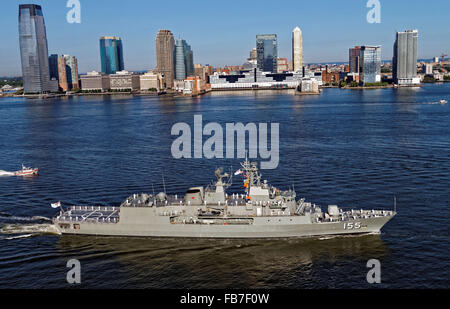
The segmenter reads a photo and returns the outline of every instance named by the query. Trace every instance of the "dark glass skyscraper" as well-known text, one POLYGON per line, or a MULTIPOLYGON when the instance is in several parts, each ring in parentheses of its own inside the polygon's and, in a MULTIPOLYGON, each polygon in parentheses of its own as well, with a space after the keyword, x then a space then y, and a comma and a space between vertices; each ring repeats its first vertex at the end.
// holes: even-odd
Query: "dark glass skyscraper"
POLYGON ((124 70, 123 48, 121 39, 117 37, 111 37, 105 36, 100 38, 100 44, 101 66, 102 72, 106 74, 114 74, 118 71, 124 70))
POLYGON ((41 6, 32 4, 19 5, 19 40, 21 56, 22 69, 24 89, 24 93, 41 93, 51 91, 50 81, 48 49, 45 24, 41 6))
POLYGON ((194 74, 194 69, 193 52, 190 46, 186 41, 181 39, 177 40, 175 48, 175 79, 180 80, 184 80, 185 78, 194 74))
POLYGON ((262 35, 256 35, 257 57, 257 65, 258 69, 262 71, 267 72, 277 73, 277 61, 278 57, 277 48, 277 34, 266 34, 262 35))

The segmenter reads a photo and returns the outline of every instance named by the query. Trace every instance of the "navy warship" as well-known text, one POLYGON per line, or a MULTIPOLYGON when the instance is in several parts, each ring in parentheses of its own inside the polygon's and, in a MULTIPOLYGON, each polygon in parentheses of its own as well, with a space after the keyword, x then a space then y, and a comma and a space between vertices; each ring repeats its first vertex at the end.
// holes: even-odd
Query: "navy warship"
POLYGON ((216 181, 205 187, 193 187, 188 189, 184 196, 168 195, 164 192, 156 194, 135 194, 129 197, 119 207, 101 206, 72 206, 65 210, 61 208, 60 213, 52 220, 60 234, 111 236, 197 238, 283 238, 372 233, 380 233, 381 228, 396 215, 396 210, 371 210, 353 209, 345 210, 335 205, 329 205, 326 213, 320 206, 305 201, 304 197, 298 200, 294 188, 282 191, 263 180, 256 163, 250 161, 246 158, 236 175, 242 174, 244 188, 243 193, 228 194, 227 189, 231 186, 233 173, 224 173, 222 168, 215 170, 216 181))

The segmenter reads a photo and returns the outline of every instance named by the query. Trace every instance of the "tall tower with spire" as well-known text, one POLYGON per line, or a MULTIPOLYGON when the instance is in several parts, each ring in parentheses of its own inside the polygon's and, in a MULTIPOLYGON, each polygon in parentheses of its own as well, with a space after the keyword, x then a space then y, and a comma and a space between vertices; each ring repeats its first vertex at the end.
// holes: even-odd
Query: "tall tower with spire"
POLYGON ((297 27, 293 30, 292 35, 292 52, 293 68, 295 72, 302 70, 303 64, 303 50, 302 33, 301 28, 297 27))

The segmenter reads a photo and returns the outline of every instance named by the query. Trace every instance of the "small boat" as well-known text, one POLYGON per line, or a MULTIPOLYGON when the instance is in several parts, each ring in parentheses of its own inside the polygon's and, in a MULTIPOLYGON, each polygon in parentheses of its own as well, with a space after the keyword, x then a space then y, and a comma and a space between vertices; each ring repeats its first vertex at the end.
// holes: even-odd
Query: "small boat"
POLYGON ((440 104, 446 104, 449 102, 446 100, 442 99, 441 101, 440 99, 440 104))
POLYGON ((25 167, 22 163, 22 169, 14 173, 15 176, 33 176, 38 175, 38 168, 31 168, 25 167))

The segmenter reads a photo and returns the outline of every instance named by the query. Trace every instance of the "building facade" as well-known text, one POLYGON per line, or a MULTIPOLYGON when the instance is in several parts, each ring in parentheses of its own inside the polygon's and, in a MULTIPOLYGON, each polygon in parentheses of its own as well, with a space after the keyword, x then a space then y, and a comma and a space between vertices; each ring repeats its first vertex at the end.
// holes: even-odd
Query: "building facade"
POLYGON ((277 73, 277 61, 278 57, 277 46, 277 34, 263 34, 256 36, 257 54, 257 65, 258 69, 264 72, 268 72, 277 73))
POLYGON ((150 71, 142 75, 140 75, 140 90, 143 91, 150 91, 154 90, 159 91, 161 90, 161 86, 163 82, 162 77, 160 73, 155 73, 150 71))
POLYGON ((110 80, 109 75, 105 75, 104 73, 100 73, 95 71, 93 71, 88 73, 85 75, 81 75, 80 77, 81 89, 83 91, 97 91, 104 92, 110 89, 110 80))
POLYGON ((22 71, 24 90, 25 93, 42 93, 51 91, 49 64, 48 49, 45 23, 41 6, 32 4, 19 5, 19 41, 21 57, 22 71))
POLYGON ((193 52, 190 46, 186 41, 181 39, 177 40, 175 48, 175 79, 180 80, 184 80, 186 77, 194 75, 194 65, 193 52))
POLYGON ((103 73, 108 74, 114 74, 118 71, 124 70, 124 65, 123 50, 122 41, 119 37, 109 36, 104 36, 100 38, 100 47, 101 65, 101 69, 103 73))
POLYGON ((365 83, 363 84, 370 83, 374 83, 381 82, 381 46, 361 46, 360 55, 359 66, 360 82, 365 83))
POLYGON ((416 84, 420 83, 420 79, 417 75, 418 42, 418 30, 409 30, 402 32, 396 32, 396 40, 394 44, 393 72, 394 83, 400 85, 407 85, 416 84))
POLYGON ((302 33, 301 28, 297 27, 293 30, 292 37, 292 52, 293 70, 294 72, 298 72, 302 70, 303 66, 303 48, 302 33))
POLYGON ((110 74, 109 76, 110 88, 112 90, 139 90, 140 88, 140 76, 132 72, 124 71, 119 71, 114 74, 110 74))
POLYGON ((277 67, 277 73, 281 73, 289 71, 289 66, 287 58, 278 58, 277 67))
POLYGON ((359 73, 360 64, 360 60, 361 46, 355 46, 354 48, 350 48, 349 51, 349 72, 352 73, 359 73))
POLYGON ((160 30, 156 37, 156 52, 157 64, 156 71, 162 74, 165 80, 164 84, 164 88, 171 88, 174 86, 175 72, 174 50, 175 44, 173 35, 170 30, 160 30))
POLYGON ((75 89, 79 89, 78 65, 76 57, 68 55, 63 55, 61 56, 54 54, 49 57, 50 79, 57 79, 58 83, 59 90, 64 92, 75 89))
POLYGON ((276 73, 266 72, 257 69, 242 71, 238 74, 224 74, 214 73, 210 78, 211 89, 243 89, 286 88, 296 88, 299 84, 302 78, 303 74, 299 72, 276 73))

